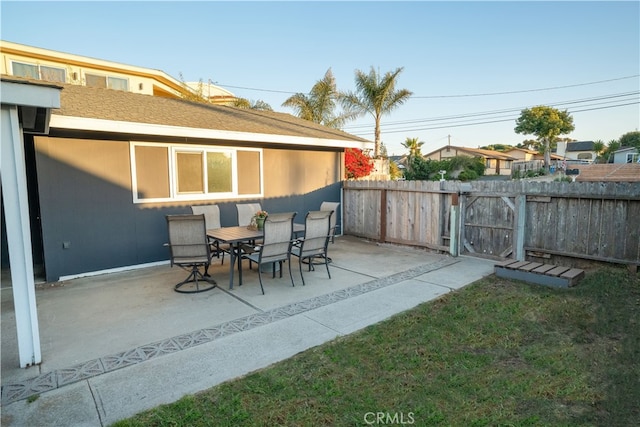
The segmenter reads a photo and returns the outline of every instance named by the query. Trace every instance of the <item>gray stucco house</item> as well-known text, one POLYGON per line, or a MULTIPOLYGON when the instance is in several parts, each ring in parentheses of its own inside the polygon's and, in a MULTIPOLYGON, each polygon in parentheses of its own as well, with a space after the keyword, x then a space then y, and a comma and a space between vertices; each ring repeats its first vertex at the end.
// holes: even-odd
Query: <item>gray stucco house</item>
MULTIPOLYGON (((77 85, 57 84, 60 89, 60 108, 52 108, 48 134, 24 133, 24 142, 32 247, 34 264, 42 267, 47 281, 165 262, 168 258, 165 215, 190 212, 190 205, 217 203, 220 207, 223 226, 236 224, 235 202, 259 201, 268 212, 298 211, 301 222, 307 210, 317 209, 323 200, 340 201, 345 148, 371 149, 370 141, 285 114, 242 109, 77 85)), ((2 81, 29 85, 28 81, 4 75, 2 81)), ((6 230, 2 228, 3 247, 7 245, 6 230)), ((3 267, 9 259, 3 250, 3 267)))

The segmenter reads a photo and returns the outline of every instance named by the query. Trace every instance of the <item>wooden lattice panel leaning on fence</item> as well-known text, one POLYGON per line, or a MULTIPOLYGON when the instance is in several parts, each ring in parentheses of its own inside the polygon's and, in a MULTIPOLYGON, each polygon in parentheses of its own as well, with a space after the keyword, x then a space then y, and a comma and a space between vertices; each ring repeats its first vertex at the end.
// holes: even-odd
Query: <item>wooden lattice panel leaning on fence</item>
POLYGON ((495 274, 500 277, 518 280, 549 286, 568 288, 576 285, 579 280, 584 276, 584 270, 534 262, 510 260, 496 264, 494 268, 495 274))

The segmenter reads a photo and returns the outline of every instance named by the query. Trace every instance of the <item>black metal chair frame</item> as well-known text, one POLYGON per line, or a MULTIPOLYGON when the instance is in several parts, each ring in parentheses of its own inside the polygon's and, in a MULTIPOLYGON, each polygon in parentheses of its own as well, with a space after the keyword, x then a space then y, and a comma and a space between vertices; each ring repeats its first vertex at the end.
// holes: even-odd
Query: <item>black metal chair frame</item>
POLYGON ((189 272, 189 276, 174 286, 175 291, 181 293, 197 293, 207 291, 215 288, 217 284, 215 280, 208 275, 208 268, 211 263, 212 255, 206 233, 205 218, 203 214, 198 215, 187 214, 183 215, 166 215, 169 238, 169 243, 165 245, 170 248, 171 256, 171 267, 175 265, 189 272), (186 226, 188 222, 194 227, 193 232, 196 228, 201 229, 201 234, 198 230, 194 236, 198 237, 192 241, 186 239, 177 239, 175 227, 186 226), (187 290, 182 287, 190 283, 195 284, 195 290, 187 290), (199 267, 204 266, 204 274, 200 272, 199 267))

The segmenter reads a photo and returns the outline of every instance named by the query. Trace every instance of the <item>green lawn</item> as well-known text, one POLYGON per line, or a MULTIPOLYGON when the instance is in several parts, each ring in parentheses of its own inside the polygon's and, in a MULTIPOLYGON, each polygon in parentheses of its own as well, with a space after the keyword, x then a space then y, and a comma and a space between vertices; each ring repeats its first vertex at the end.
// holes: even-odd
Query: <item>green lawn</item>
POLYGON ((188 396, 173 404, 162 406, 120 422, 116 426, 347 426, 381 425, 452 426, 633 426, 640 419, 640 280, 623 269, 610 268, 589 273, 575 288, 564 290, 505 280, 491 276, 465 288, 351 335, 301 353, 292 358, 240 379, 222 384, 198 395, 188 396))

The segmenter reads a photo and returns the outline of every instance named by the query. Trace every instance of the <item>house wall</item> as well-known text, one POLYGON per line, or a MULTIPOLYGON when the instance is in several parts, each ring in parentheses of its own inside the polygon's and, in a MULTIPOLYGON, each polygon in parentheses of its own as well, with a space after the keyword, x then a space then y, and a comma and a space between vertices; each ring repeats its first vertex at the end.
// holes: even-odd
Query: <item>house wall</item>
POLYGON ((613 163, 627 163, 627 160, 628 154, 638 152, 638 150, 636 149, 630 149, 626 150, 618 150, 620 151, 614 153, 613 156, 613 163))
POLYGON ((566 157, 567 159, 584 161, 591 162, 595 160, 595 153, 591 151, 567 151, 566 153, 566 157))
POLYGON ((12 63, 15 61, 40 66, 48 66, 65 69, 65 83, 81 85, 86 85, 86 73, 104 76, 122 78, 128 81, 128 91, 135 93, 160 96, 179 97, 179 81, 173 81, 167 84, 168 80, 173 80, 173 78, 153 70, 116 63, 102 60, 16 44, 4 41, 1 53, 0 73, 10 75, 14 75, 12 63))
MULTIPOLYGON (((189 213, 191 204, 217 203, 220 207, 222 226, 237 225, 235 203, 249 200, 186 201, 157 203, 133 203, 129 142, 45 137, 36 137, 34 141, 41 217, 42 243, 47 281, 55 281, 61 277, 115 268, 168 260, 170 252, 162 245, 168 241, 165 216, 169 214, 189 213)), ((323 200, 340 201, 341 185, 341 152, 265 149, 263 153, 264 198, 259 200, 265 210, 273 212, 297 211, 296 222, 303 223, 307 210, 317 210, 323 200)))

